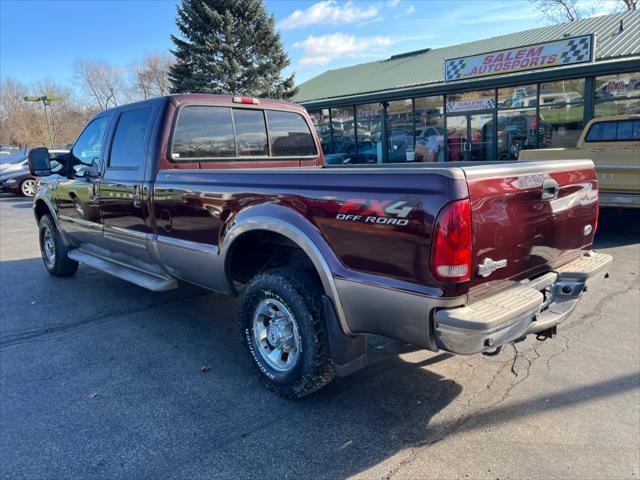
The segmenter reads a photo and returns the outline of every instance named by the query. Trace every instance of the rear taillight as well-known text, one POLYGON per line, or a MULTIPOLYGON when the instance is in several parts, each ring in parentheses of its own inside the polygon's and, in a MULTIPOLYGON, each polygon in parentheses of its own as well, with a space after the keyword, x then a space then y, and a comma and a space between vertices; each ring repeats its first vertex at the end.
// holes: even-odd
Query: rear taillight
POLYGON ((436 279, 447 282, 456 282, 469 281, 471 274, 472 239, 470 204, 469 199, 452 202, 444 207, 438 216, 435 229, 435 233, 433 241, 432 272, 436 279))

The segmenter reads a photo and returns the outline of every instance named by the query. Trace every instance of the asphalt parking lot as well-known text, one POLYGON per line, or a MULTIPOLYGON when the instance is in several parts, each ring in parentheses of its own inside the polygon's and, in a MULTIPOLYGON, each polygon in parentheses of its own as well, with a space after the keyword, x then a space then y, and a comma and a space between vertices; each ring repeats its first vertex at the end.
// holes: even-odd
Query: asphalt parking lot
POLYGON ((600 290, 590 293, 554 339, 541 342, 530 339, 495 356, 460 357, 418 350, 394 341, 370 338, 370 366, 351 377, 340 379, 311 397, 296 401, 282 400, 263 388, 240 346, 235 317, 236 301, 188 285, 166 293, 153 293, 82 266, 75 277, 57 280, 46 273, 38 253, 37 232, 28 200, 1 194, 0 209, 0 472, 3 478, 153 478, 199 479, 204 478, 363 478, 390 479, 445 478, 638 478, 640 471, 640 219, 638 212, 602 216, 595 247, 616 257, 611 277, 600 290))

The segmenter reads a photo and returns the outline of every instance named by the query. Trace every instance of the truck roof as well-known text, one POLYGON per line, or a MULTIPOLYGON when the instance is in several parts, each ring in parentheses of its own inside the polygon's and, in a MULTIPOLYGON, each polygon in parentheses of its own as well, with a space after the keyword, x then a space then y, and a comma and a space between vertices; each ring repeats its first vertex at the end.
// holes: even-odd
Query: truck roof
POLYGON ((229 95, 206 94, 192 93, 186 93, 184 94, 174 94, 156 97, 120 105, 98 113, 96 116, 106 113, 111 113, 135 105, 139 105, 152 104, 158 102, 165 102, 170 101, 177 107, 189 104, 224 106, 238 106, 260 108, 271 108, 302 112, 306 111, 303 107, 297 104, 285 101, 261 98, 229 95), (259 104, 247 104, 234 102, 234 98, 252 98, 258 100, 259 104))
POLYGON ((203 104, 220 105, 237 106, 242 104, 234 102, 234 98, 253 98, 259 101, 257 107, 268 108, 274 108, 298 111, 305 111, 304 107, 297 104, 286 101, 262 98, 232 95, 204 94, 194 93, 186 94, 174 94, 166 96, 177 106, 194 103, 203 104))

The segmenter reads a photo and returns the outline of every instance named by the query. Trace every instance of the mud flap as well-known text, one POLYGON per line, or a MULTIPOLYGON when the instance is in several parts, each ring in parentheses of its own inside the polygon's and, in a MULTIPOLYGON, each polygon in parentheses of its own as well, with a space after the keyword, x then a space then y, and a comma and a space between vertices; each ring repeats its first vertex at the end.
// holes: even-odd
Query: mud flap
POLYGON ((368 364, 367 345, 367 340, 366 335, 347 336, 343 333, 336 315, 332 300, 327 296, 323 294, 322 299, 328 335, 328 339, 332 358, 334 364, 336 375, 342 377, 349 375, 363 368, 368 364))

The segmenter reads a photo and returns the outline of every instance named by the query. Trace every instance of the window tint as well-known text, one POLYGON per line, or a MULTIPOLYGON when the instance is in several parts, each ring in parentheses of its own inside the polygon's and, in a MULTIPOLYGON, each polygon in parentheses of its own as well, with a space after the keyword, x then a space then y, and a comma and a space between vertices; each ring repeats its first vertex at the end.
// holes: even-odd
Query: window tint
POLYGON ((205 158, 232 157, 236 155, 233 127, 230 109, 222 107, 194 106, 184 107, 180 112, 174 135, 172 149, 172 158, 176 159, 191 158, 205 158))
POLYGON ((235 127, 237 152, 238 156, 268 156, 268 151, 266 129, 263 112, 261 110, 237 109, 233 109, 233 116, 235 127))
POLYGON ((632 138, 633 125, 633 121, 620 121, 616 123, 618 123, 617 128, 616 140, 620 141, 631 140, 632 138))
POLYGON ((316 150, 315 143, 306 121, 300 114, 289 112, 271 111, 267 111, 267 115, 269 128, 269 137, 272 155, 277 157, 288 156, 307 156, 317 154, 316 150))
POLYGON ((612 141, 616 139, 617 122, 600 122, 594 124, 590 129, 587 135, 586 140, 589 142, 608 141, 612 141))
POLYGON ((123 112, 119 118, 112 144, 109 162, 109 167, 132 167, 137 168, 144 164, 145 158, 145 154, 144 141, 152 110, 150 107, 123 112))
POLYGON ((75 163, 91 166, 98 170, 104 135, 109 119, 108 115, 93 120, 84 130, 74 145, 72 151, 72 155, 75 163))
POLYGON ((618 121, 602 122, 594 124, 589 131, 586 138, 587 142, 618 141, 640 140, 640 121, 626 120, 624 121, 618 121))

